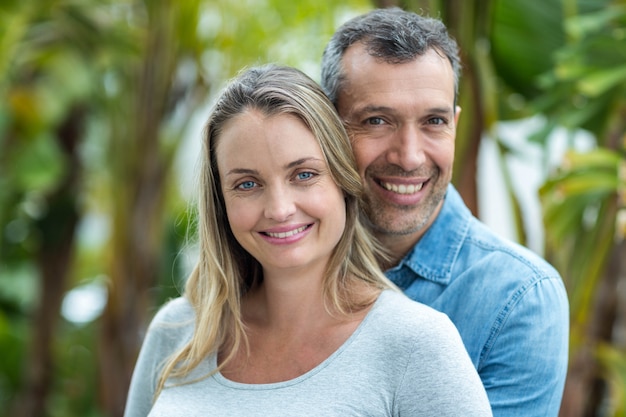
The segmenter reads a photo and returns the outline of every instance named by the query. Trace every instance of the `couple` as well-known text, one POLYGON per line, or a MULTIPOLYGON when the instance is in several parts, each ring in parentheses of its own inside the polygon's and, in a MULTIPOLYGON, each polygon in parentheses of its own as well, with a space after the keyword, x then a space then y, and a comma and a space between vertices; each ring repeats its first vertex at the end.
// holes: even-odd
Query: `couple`
POLYGON ((557 416, 567 367, 568 305, 562 282, 555 270, 529 251, 501 240, 473 218, 450 183, 457 119, 456 97, 460 68, 457 48, 440 21, 393 9, 381 9, 350 20, 339 29, 325 49, 322 64, 322 84, 330 101, 318 86, 298 70, 275 66, 256 67, 242 73, 226 87, 213 109, 204 133, 199 205, 200 258, 182 296, 162 307, 150 326, 135 369, 126 409, 126 416, 220 415, 265 416, 335 415, 482 416, 496 416, 557 416))

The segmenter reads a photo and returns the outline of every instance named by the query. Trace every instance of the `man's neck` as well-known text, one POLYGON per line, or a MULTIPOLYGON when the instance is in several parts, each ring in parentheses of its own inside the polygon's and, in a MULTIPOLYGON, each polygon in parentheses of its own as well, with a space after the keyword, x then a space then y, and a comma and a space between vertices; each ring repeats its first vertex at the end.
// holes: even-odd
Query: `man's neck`
POLYGON ((383 270, 385 270, 395 266, 404 258, 419 240, 423 233, 415 233, 413 234, 400 235, 398 234, 376 234, 377 238, 386 250, 390 258, 388 262, 383 266, 383 270))

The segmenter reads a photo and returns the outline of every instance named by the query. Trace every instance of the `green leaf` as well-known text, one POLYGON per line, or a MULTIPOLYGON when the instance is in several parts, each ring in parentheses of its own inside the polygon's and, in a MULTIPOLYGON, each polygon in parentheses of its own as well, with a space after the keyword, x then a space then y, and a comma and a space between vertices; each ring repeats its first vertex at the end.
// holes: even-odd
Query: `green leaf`
POLYGON ((583 93, 593 98, 605 93, 609 90, 620 85, 626 85, 626 66, 619 67, 595 71, 581 78, 578 82, 578 89, 583 93))
POLYGON ((579 152, 571 151, 566 153, 563 163, 563 167, 565 171, 585 170, 608 169, 613 170, 617 174, 617 169, 623 158, 617 152, 603 147, 600 147, 589 152, 579 152))
POLYGON ((561 180, 558 187, 560 192, 566 197, 583 194, 597 198, 605 196, 616 191, 619 184, 616 176, 600 172, 594 173, 590 171, 584 175, 569 176, 561 180))
POLYGON ((602 8, 594 13, 588 13, 575 16, 566 21, 564 27, 568 35, 574 38, 581 38, 588 36, 605 28, 619 16, 626 13, 626 6, 616 5, 613 5, 602 8))
POLYGON ((562 9, 561 2, 557 0, 550 0, 538 2, 531 2, 523 0, 501 0, 495 2, 491 44, 491 51, 497 72, 504 82, 526 97, 534 97, 537 92, 537 80, 538 76, 550 70, 552 66, 552 57, 555 50, 563 45, 565 41, 565 36, 562 25, 562 9))
POLYGON ((620 416, 626 415, 626 355, 623 349, 604 343, 597 348, 596 354, 605 374, 608 378, 610 384, 609 388, 612 393, 612 400, 608 406, 612 411, 607 411, 607 415, 620 416))

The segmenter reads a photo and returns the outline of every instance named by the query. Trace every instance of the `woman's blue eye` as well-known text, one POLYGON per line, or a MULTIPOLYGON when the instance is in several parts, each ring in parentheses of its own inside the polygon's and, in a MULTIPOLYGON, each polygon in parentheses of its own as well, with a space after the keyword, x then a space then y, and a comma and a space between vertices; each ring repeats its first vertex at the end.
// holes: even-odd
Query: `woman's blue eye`
POLYGON ((246 190, 249 189, 254 188, 255 184, 253 181, 248 181, 241 183, 238 187, 238 188, 246 190))
POLYGON ((305 180, 310 178, 314 175, 310 172, 302 172, 297 174, 299 180, 305 180))

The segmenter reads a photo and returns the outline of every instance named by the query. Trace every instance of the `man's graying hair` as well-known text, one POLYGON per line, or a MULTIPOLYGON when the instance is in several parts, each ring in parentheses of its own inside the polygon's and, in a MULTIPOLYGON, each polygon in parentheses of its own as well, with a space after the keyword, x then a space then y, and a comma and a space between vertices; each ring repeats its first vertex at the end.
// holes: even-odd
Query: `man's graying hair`
POLYGON ((343 72, 342 61, 343 55, 348 47, 357 42, 362 42, 370 55, 390 64, 398 64, 412 61, 419 55, 425 54, 428 50, 433 49, 448 59, 453 69, 455 88, 455 105, 461 69, 458 46, 455 40, 450 37, 445 26, 440 20, 423 16, 394 7, 383 9, 377 9, 363 15, 358 16, 343 24, 335 33, 324 50, 321 67, 321 83, 322 87, 333 103, 337 106, 338 93, 345 78, 343 72))

